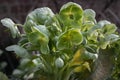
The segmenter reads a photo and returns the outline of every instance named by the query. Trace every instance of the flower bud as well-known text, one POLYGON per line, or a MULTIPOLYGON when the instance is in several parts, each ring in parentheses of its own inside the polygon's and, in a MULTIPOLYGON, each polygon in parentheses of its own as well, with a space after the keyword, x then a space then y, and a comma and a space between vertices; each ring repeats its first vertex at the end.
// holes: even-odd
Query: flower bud
POLYGON ((56 59, 55 63, 56 67, 60 68, 64 66, 64 62, 60 57, 56 59))

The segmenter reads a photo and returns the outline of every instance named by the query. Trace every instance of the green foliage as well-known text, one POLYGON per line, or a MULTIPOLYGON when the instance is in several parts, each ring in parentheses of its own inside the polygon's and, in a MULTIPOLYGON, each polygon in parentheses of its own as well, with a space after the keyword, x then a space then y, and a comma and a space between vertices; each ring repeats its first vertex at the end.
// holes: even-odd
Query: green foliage
POLYGON ((23 48, 18 45, 11 45, 13 46, 9 46, 5 49, 8 51, 14 51, 15 52, 17 56, 22 57, 29 57, 29 55, 26 49, 23 48))
POLYGON ((33 11, 29 13, 23 26, 25 33, 21 34, 20 35, 16 25, 11 19, 7 18, 1 20, 2 24, 8 28, 9 28, 12 34, 13 38, 18 37, 17 35, 19 34, 20 40, 17 45, 13 45, 6 48, 6 50, 15 52, 17 56, 21 57, 20 64, 18 68, 13 73, 14 77, 19 78, 23 80, 24 79, 45 80, 73 80, 77 79, 84 80, 90 76, 90 74, 93 70, 93 65, 98 58, 101 49, 107 50, 108 48, 112 48, 114 47, 115 52, 119 52, 120 49, 116 50, 117 47, 112 45, 118 44, 116 45, 120 45, 117 42, 120 38, 116 31, 117 27, 113 24, 108 21, 105 20, 97 22, 95 18, 96 14, 92 9, 87 9, 83 10, 81 6, 75 3, 71 2, 68 3, 63 5, 58 14, 54 14, 51 9, 47 8, 49 7, 38 8, 33 11), (79 76, 77 75, 76 77, 76 74, 80 74, 79 76))
POLYGON ((1 72, 0 73, 0 80, 9 80, 7 76, 1 72))
POLYGON ((61 50, 68 49, 74 47, 76 45, 80 45, 81 44, 83 39, 82 36, 81 31, 78 29, 71 29, 67 31, 66 31, 59 36, 58 39, 57 44, 57 48, 61 50), (79 37, 79 38, 78 39, 78 37, 79 37))
POLYGON ((10 19, 9 18, 5 18, 1 20, 1 23, 6 27, 10 29, 11 33, 13 38, 17 38, 15 37, 19 36, 19 32, 17 27, 14 22, 10 19))
MULTIPOLYGON (((2 71, 7 65, 7 63, 5 61, 1 61, 0 64, 0 71, 2 71)), ((0 56, 4 53, 3 50, 0 49, 0 56)))

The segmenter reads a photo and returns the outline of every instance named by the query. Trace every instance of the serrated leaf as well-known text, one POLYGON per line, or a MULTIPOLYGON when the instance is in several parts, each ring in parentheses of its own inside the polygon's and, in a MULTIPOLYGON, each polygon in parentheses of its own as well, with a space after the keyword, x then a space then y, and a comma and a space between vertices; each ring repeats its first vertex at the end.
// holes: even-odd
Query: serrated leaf
POLYGON ((15 23, 9 18, 5 18, 1 20, 1 23, 6 27, 10 29, 13 39, 14 38, 18 37, 20 33, 17 27, 16 25, 15 27, 15 23))
POLYGON ((82 43, 83 39, 82 35, 79 29, 71 29, 65 32, 61 35, 59 36, 57 44, 58 49, 61 49, 59 50, 70 48, 76 45, 80 45, 82 43))
POLYGON ((22 57, 30 57, 30 56, 26 49, 22 47, 21 47, 18 45, 13 45, 9 46, 5 49, 8 51, 14 51, 15 52, 17 56, 22 57))

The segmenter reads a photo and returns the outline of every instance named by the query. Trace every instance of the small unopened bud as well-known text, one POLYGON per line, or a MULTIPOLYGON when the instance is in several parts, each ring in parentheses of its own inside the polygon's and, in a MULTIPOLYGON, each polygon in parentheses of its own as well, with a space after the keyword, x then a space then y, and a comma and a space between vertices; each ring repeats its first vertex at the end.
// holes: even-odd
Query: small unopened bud
POLYGON ((55 63, 56 67, 60 68, 64 66, 64 62, 60 57, 56 59, 55 63))

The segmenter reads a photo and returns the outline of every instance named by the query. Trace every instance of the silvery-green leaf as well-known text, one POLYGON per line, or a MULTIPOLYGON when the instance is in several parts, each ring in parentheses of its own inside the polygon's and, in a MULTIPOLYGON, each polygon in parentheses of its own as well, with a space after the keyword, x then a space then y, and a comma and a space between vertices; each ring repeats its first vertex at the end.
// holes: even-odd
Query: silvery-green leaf
POLYGON ((28 20, 32 20, 33 22, 34 23, 40 25, 44 25, 46 21, 50 18, 54 16, 54 14, 51 9, 47 7, 42 7, 44 8, 38 8, 28 14, 27 19, 28 20))
POLYGON ((84 18, 83 18, 85 23, 86 21, 87 23, 87 21, 96 23, 95 17, 96 15, 95 11, 91 9, 85 9, 84 12, 84 18))
POLYGON ((105 37, 107 38, 104 39, 111 41, 109 42, 114 42, 120 39, 119 35, 113 34, 111 34, 105 37))
POLYGON ((101 28, 105 26, 107 24, 112 24, 108 21, 106 20, 102 20, 97 23, 99 24, 101 28))
POLYGON ((87 51, 86 50, 84 54, 82 54, 82 58, 86 60, 93 59, 91 60, 96 60, 98 58, 98 54, 97 53, 95 54, 87 51))
POLYGON ((30 33, 32 31, 31 28, 31 27, 36 26, 36 23, 32 21, 34 20, 26 20, 26 22, 24 24, 24 29, 26 33, 30 33))
POLYGON ((44 32, 39 30, 38 28, 34 27, 32 27, 32 32, 28 34, 28 40, 34 45, 39 45, 43 43, 47 43, 46 44, 49 42, 49 38, 48 37, 44 32))
POLYGON ((84 12, 84 16, 86 17, 90 17, 95 18, 96 14, 94 10, 90 9, 85 9, 84 12))
POLYGON ((39 65, 40 62, 41 64, 41 62, 40 58, 36 58, 31 61, 36 65, 39 65))
POLYGON ((34 31, 28 34, 28 39, 32 44, 33 45, 34 45, 40 48, 41 52, 44 54, 48 53, 49 51, 49 45, 48 47, 49 38, 45 33, 45 32, 39 30, 42 30, 35 27, 34 28, 33 26, 32 31, 34 31))
POLYGON ((42 69, 44 68, 44 65, 40 59, 41 58, 36 58, 31 61, 39 68, 42 69))
POLYGON ((20 75, 24 72, 18 69, 15 69, 12 74, 15 75, 20 75))
POLYGON ((102 29, 102 33, 106 35, 108 35, 114 33, 117 29, 116 25, 114 24, 106 24, 102 29))
POLYGON ((15 52, 17 56, 22 57, 29 57, 29 54, 25 48, 21 47, 18 45, 10 45, 12 46, 9 46, 5 49, 8 51, 14 51, 15 52))
POLYGON ((9 18, 5 18, 1 20, 1 23, 6 27, 10 29, 11 33, 13 38, 17 38, 15 37, 19 36, 19 34, 20 34, 18 29, 14 22, 9 18))
POLYGON ((106 49, 108 45, 111 45, 109 44, 120 39, 118 35, 115 34, 111 34, 106 36, 105 37, 100 39, 99 44, 99 45, 102 49, 106 49))
POLYGON ((21 36, 23 37, 19 40, 18 45, 23 46, 23 47, 27 45, 28 43, 29 45, 29 42, 27 36, 21 36))
POLYGON ((45 34, 46 34, 49 38, 50 34, 47 28, 45 27, 47 26, 41 25, 37 25, 39 26, 35 26, 38 30, 39 28, 39 31, 45 34))

